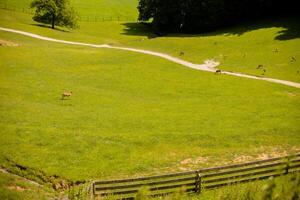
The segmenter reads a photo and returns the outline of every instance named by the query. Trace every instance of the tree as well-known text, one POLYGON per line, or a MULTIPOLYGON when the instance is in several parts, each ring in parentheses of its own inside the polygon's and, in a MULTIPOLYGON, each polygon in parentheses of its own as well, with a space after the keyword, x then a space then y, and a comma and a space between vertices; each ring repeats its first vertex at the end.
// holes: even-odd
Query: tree
POLYGON ((36 8, 35 15, 33 16, 33 20, 37 22, 48 24, 51 24, 52 29, 54 29, 56 25, 57 26, 63 26, 69 28, 77 28, 78 26, 78 16, 73 7, 70 6, 69 0, 33 0, 31 4, 31 8, 36 8))
POLYGON ((295 0, 287 0, 283 1, 277 0, 139 0, 138 11, 139 9, 139 21, 150 21, 155 32, 180 32, 191 33, 207 31, 233 24, 240 23, 247 20, 258 18, 283 15, 283 14, 300 13, 295 9, 298 8, 295 0))

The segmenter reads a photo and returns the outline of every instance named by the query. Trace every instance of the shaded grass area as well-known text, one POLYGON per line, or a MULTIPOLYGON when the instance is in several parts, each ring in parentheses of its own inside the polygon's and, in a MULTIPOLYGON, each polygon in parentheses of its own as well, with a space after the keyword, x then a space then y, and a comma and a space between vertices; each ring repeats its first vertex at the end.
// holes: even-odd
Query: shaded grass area
POLYGON ((210 165, 219 159, 229 159, 236 155, 263 153, 277 148, 287 150, 294 146, 299 146, 300 90, 288 87, 259 81, 227 76, 219 76, 186 68, 166 61, 149 56, 108 49, 96 49, 58 44, 41 41, 9 33, 0 32, 0 38, 20 44, 20 47, 1 47, 0 82, 0 97, 1 101, 0 124, 1 129, 0 140, 0 162, 5 166, 5 158, 29 167, 41 170, 50 175, 57 175, 73 180, 122 177, 140 174, 158 173, 182 170, 188 170, 181 163, 183 159, 200 157, 211 158, 211 162, 199 163, 195 167, 210 165), (60 101, 60 95, 65 91, 74 91, 70 100, 60 101))
POLYGON ((215 59, 221 63, 220 68, 226 70, 241 72, 261 76, 270 77, 298 82, 300 82, 300 41, 299 37, 300 33, 300 25, 298 20, 292 17, 288 17, 281 19, 272 19, 261 21, 250 22, 246 24, 225 29, 205 34, 190 35, 174 34, 170 34, 162 37, 158 37, 146 26, 142 24, 130 23, 108 22, 93 23, 81 22, 80 29, 72 31, 65 31, 51 30, 47 28, 39 26, 31 20, 31 16, 29 15, 2 10, 0 16, 1 20, 0 25, 6 27, 14 28, 61 39, 102 44, 103 43, 121 46, 127 46, 167 53, 174 56, 196 63, 202 63, 208 59, 215 59), (259 65, 263 65, 263 68, 257 69, 259 65), (184 55, 180 56, 180 52, 184 52, 184 55))

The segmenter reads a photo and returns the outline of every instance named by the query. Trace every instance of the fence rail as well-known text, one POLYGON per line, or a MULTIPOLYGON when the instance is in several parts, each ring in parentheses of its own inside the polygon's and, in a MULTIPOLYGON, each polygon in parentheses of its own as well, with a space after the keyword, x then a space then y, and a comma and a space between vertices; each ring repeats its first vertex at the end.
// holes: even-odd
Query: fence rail
POLYGON ((296 173, 300 172, 300 154, 274 158, 240 164, 201 169, 200 170, 168 174, 157 176, 145 177, 126 179, 102 181, 93 181, 93 189, 94 195, 102 197, 113 196, 118 199, 134 199, 137 193, 144 187, 149 191, 149 195, 154 196, 166 195, 174 192, 183 191, 189 193, 200 193, 202 189, 211 189, 225 186, 235 184, 248 182, 258 180, 266 179, 270 177, 275 177, 292 173, 296 173))
MULTIPOLYGON (((80 15, 79 17, 79 21, 82 22, 109 22, 113 21, 128 22, 136 22, 137 20, 137 18, 133 16, 119 15, 100 15, 94 14, 96 15, 80 15)), ((33 15, 35 11, 33 11, 35 10, 28 7, 28 8, 17 7, 9 5, 4 3, 0 3, 0 9, 9 10, 11 11, 20 12, 33 15)))

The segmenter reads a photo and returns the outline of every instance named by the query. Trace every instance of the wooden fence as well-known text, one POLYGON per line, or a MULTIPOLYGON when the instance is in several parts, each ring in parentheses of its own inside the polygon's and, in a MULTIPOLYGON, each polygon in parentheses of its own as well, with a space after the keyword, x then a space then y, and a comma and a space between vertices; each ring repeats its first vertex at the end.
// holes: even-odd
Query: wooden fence
POLYGON ((248 182, 258 180, 266 179, 270 177, 274 177, 288 174, 300 172, 300 154, 274 158, 253 162, 217 167, 202 169, 194 171, 185 172, 156 176, 127 179, 118 180, 98 181, 93 182, 93 191, 95 196, 102 197, 112 196, 117 199, 134 199, 137 193, 143 188, 147 189, 147 190, 151 196, 160 196, 180 191, 190 193, 200 193, 202 189, 211 189, 229 185, 248 182))
MULTIPOLYGON (((96 15, 79 15, 79 21, 82 22, 110 22, 114 21, 125 22, 137 22, 137 17, 130 15, 132 16, 120 15, 100 15, 94 14, 96 15)), ((3 3, 0 2, 0 9, 2 9, 16 12, 20 12, 32 15, 35 13, 35 10, 28 7, 26 8, 12 6, 7 4, 3 3)))

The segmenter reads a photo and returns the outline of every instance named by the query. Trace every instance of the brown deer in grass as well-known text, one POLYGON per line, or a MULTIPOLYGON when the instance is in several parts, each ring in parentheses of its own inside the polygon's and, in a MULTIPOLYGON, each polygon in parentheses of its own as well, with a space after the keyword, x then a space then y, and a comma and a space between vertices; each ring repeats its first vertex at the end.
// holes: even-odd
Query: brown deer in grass
POLYGON ((222 74, 222 70, 219 69, 215 71, 215 75, 219 75, 222 74))
POLYGON ((72 95, 72 91, 70 92, 64 92, 62 95, 61 100, 65 100, 66 98, 70 98, 72 95))

